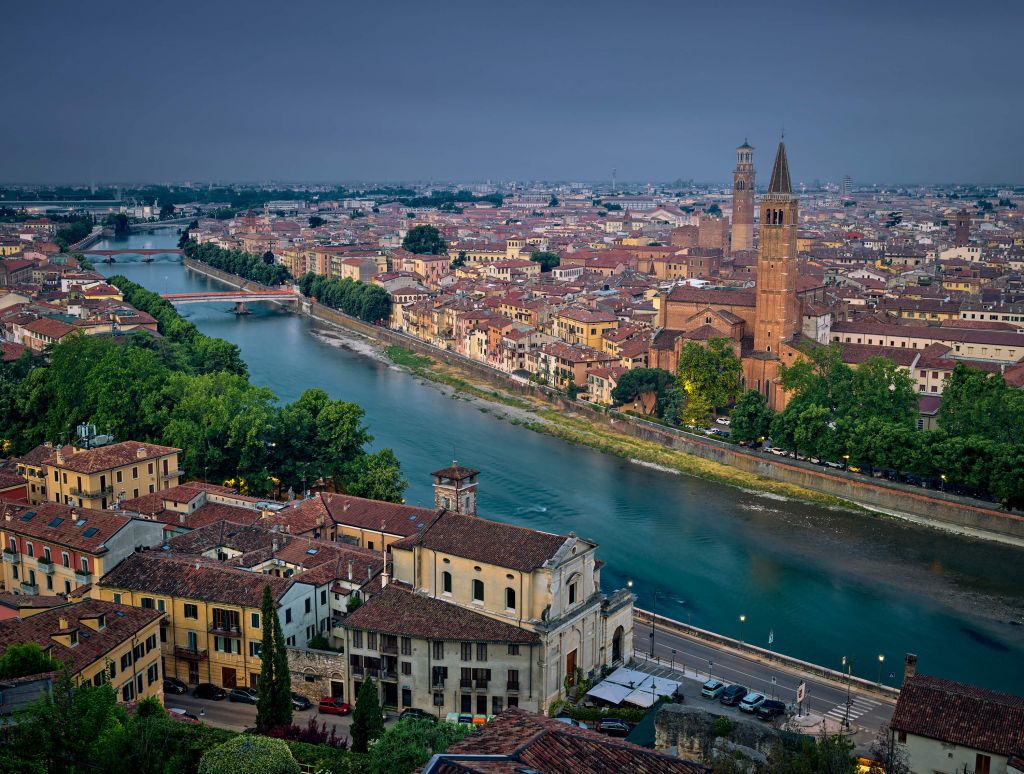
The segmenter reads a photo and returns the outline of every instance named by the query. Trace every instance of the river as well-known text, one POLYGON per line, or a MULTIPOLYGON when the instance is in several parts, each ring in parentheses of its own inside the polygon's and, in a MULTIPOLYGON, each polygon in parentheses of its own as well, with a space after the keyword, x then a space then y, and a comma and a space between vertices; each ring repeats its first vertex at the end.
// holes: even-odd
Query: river
MULTIPOLYGON (((358 349, 339 347, 313 334, 321 328, 310 319, 256 303, 250 316, 235 317, 226 305, 186 305, 180 310, 204 332, 238 344, 254 383, 271 388, 286 402, 312 387, 323 388, 333 397, 362 405, 377 447, 393 447, 410 482, 406 498, 414 505, 432 505, 431 472, 455 460, 480 470, 479 508, 482 515, 537 529, 582 535, 599 543, 604 587, 611 590, 631 579, 642 607, 759 645, 773 649, 839 670, 843 655, 853 658, 853 674, 877 680, 881 654, 883 681, 898 685, 904 652, 918 653, 920 671, 1024 694, 1024 564, 1021 549, 961 537, 886 518, 805 504, 656 470, 564 442, 500 420, 474 402, 458 399, 358 349)), ((221 285, 159 255, 152 264, 121 257, 115 265, 98 265, 105 274, 121 273, 152 290, 168 293, 220 289, 221 285)), ((174 246, 175 230, 103 240, 96 249, 174 246)), ((646 642, 645 632, 637 632, 638 648, 646 642)))

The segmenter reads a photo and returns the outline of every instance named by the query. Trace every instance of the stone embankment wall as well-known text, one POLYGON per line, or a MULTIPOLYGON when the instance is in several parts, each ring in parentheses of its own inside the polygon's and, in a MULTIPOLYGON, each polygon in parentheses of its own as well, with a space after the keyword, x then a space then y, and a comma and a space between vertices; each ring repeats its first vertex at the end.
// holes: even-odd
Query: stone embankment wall
MULTIPOLYGON (((569 399, 561 393, 545 387, 526 384, 498 370, 454 352, 443 350, 404 334, 371 324, 314 302, 303 302, 302 311, 316 319, 348 329, 385 343, 401 346, 457 368, 506 392, 539 398, 560 409, 575 412, 616 431, 740 469, 746 472, 813 490, 892 515, 909 517, 935 526, 956 530, 973 530, 981 537, 992 537, 1024 544, 1024 516, 1002 511, 979 501, 839 470, 828 469, 795 459, 777 457, 713 439, 688 433, 614 412, 607 412, 569 399)), ((240 288, 255 290, 267 289, 262 285, 185 258, 186 266, 240 288)))

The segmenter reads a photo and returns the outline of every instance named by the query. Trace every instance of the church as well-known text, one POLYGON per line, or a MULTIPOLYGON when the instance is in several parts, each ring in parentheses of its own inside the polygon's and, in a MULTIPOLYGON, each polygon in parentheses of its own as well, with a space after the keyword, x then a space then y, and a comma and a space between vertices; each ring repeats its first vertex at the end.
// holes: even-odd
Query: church
MULTIPOLYGON (((717 290, 680 285, 661 298, 657 333, 649 351, 649 365, 675 372, 682 347, 689 341, 704 343, 715 337, 728 338, 743 364, 743 386, 763 393, 772 409, 781 410, 788 399, 779 382, 780 364, 791 364, 800 353, 796 347, 802 334, 803 320, 802 302, 798 290, 798 197, 793 193, 785 144, 780 140, 767 192, 760 199, 760 220, 756 288, 717 290)), ((752 160, 753 148, 745 142, 737 150, 737 166, 734 172, 732 252, 751 248, 753 243, 754 172, 752 160)))

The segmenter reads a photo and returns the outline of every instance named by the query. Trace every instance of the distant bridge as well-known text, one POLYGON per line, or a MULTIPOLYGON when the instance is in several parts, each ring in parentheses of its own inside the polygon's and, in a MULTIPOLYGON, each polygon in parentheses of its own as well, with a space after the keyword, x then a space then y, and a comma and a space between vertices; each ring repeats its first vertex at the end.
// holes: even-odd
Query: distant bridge
POLYGON ((248 314, 246 303, 259 302, 296 303, 300 301, 301 296, 293 291, 283 290, 279 291, 232 291, 197 293, 161 294, 163 298, 176 305, 217 302, 230 302, 235 304, 234 313, 239 314, 248 314))
POLYGON ((183 255, 183 251, 177 248, 147 249, 135 248, 113 249, 94 249, 88 248, 81 251, 86 255, 104 256, 133 255, 142 255, 140 256, 170 254, 183 255))

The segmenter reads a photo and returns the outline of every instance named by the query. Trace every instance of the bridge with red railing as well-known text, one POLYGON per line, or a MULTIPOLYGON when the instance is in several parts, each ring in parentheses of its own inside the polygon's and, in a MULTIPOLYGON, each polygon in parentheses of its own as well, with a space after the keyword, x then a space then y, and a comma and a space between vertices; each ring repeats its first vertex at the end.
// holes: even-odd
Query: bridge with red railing
POLYGON ((281 303, 297 303, 301 298, 300 294, 291 290, 264 290, 256 291, 240 290, 235 291, 165 294, 161 294, 161 297, 176 305, 218 302, 228 302, 236 304, 236 311, 244 311, 244 304, 254 302, 266 301, 281 303))

